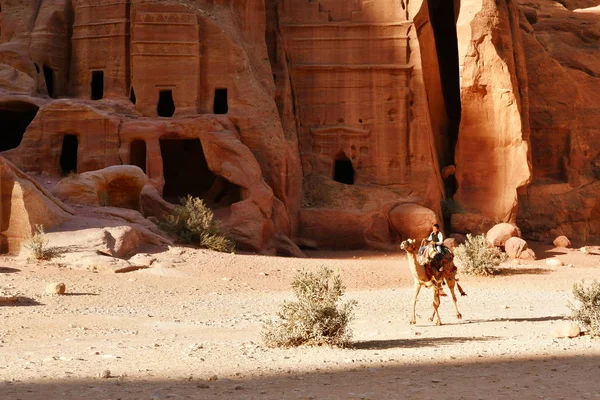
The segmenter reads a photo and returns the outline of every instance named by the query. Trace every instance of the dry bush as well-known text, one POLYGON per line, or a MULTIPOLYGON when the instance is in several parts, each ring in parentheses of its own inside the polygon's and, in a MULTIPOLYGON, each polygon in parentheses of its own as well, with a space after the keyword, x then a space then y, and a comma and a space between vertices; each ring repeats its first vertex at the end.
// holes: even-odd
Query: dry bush
POLYGON ((474 236, 467 234, 466 242, 457 247, 454 251, 454 262, 461 271, 467 274, 485 276, 494 275, 499 273, 498 265, 505 259, 505 255, 495 247, 490 247, 484 235, 474 236))
POLYGON ((584 282, 574 284, 573 289, 573 293, 577 301, 580 303, 578 307, 570 303, 570 307, 573 313, 571 317, 572 319, 581 323, 585 326, 591 336, 600 336, 600 282, 595 280, 586 286, 584 282))
POLYGON ((33 234, 28 235, 28 241, 29 243, 24 246, 30 250, 32 254, 34 259, 39 260, 48 260, 57 255, 57 251, 54 249, 48 247, 48 240, 45 234, 43 225, 36 225, 33 234))
POLYGON ((350 301, 337 305, 345 291, 339 275, 334 275, 333 270, 321 266, 316 273, 302 271, 296 274, 292 283, 292 289, 298 301, 284 303, 282 309, 278 314, 279 321, 266 323, 263 332, 263 340, 269 347, 291 347, 303 345, 327 345, 344 347, 349 344, 352 334, 349 324, 354 316, 353 311, 357 301, 350 301))
POLYGON ((174 208, 163 227, 177 236, 181 242, 223 252, 231 252, 234 248, 234 243, 220 232, 218 224, 211 209, 205 205, 202 199, 188 195, 187 197, 181 199, 181 205, 174 208))

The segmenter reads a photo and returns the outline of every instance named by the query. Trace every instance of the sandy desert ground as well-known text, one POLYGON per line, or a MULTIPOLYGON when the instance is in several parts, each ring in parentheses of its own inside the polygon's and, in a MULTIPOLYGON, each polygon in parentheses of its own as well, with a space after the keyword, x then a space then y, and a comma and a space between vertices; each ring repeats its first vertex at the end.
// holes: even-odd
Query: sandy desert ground
POLYGON ((571 398, 600 399, 600 340, 585 335, 572 339, 553 339, 552 332, 569 314, 572 284, 584 279, 600 279, 600 256, 537 244, 534 248, 539 259, 526 265, 502 264, 502 274, 488 279, 459 275, 468 296, 459 298, 459 307, 464 319, 456 320, 450 298, 442 298, 441 315, 444 326, 436 326, 426 320, 431 308, 431 292, 422 291, 417 310, 417 325, 409 326, 408 317, 412 294, 412 280, 404 253, 344 252, 312 252, 307 259, 276 258, 245 254, 224 254, 175 246, 165 253, 147 255, 154 260, 151 268, 123 274, 98 273, 70 269, 55 262, 31 263, 16 258, 0 257, 0 289, 21 296, 18 304, 0 304, 0 400, 83 399, 425 399, 477 399, 502 398, 551 399, 571 398), (346 298, 358 300, 352 349, 314 348, 272 349, 262 346, 260 333, 264 322, 274 315, 282 302, 293 297, 289 286, 295 271, 302 268, 313 269, 323 264, 340 273, 348 289, 346 298), (64 281, 68 294, 61 296, 45 295, 46 283, 64 281), (545 261, 549 256, 561 259, 566 266, 548 267, 545 261))

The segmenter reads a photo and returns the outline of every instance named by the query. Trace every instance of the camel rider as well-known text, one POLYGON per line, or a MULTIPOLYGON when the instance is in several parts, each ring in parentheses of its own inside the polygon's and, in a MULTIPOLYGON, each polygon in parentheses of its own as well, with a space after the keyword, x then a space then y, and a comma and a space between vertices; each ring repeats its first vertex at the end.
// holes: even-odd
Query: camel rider
POLYGON ((439 229, 439 225, 436 223, 437 224, 433 224, 433 230, 427 239, 429 243, 434 245, 438 253, 443 254, 443 247, 442 249, 444 239, 443 234, 439 229))

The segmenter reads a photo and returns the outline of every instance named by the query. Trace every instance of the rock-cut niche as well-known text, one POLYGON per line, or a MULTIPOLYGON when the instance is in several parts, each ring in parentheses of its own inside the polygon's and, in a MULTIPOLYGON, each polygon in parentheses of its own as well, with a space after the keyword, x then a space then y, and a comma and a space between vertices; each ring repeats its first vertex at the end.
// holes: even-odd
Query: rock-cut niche
POLYGON ((240 187, 214 174, 209 168, 199 139, 160 139, 160 145, 163 164, 163 172, 165 183, 163 190, 163 196, 168 202, 179 203, 179 198, 189 195, 203 199, 210 208, 223 208, 241 200, 240 187))
POLYGON ((214 99, 213 106, 213 110, 214 114, 228 114, 228 94, 227 89, 220 89, 215 89, 214 99))
POLYGON ((333 179, 338 182, 349 185, 353 185, 355 178, 355 171, 352 162, 344 155, 340 155, 336 160, 334 166, 334 174, 333 179))
POLYGON ((61 173, 64 176, 77 172, 78 146, 78 136, 73 134, 66 134, 63 138, 60 161, 61 173))
POLYGON ((24 102, 9 102, 0 104, 0 117, 2 133, 0 136, 0 152, 16 148, 20 145, 26 130, 35 117, 39 109, 36 105, 24 102))
POLYGON ((92 71, 91 88, 91 100, 99 100, 103 98, 104 92, 104 71, 92 71))
POLYGON ((161 117, 172 117, 175 112, 175 104, 173 98, 172 90, 161 90, 159 94, 159 98, 157 106, 157 115, 161 117))

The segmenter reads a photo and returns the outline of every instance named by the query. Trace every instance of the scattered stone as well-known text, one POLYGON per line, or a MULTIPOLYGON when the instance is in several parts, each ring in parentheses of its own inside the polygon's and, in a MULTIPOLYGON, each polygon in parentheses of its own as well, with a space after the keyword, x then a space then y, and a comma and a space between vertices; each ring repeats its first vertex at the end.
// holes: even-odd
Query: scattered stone
POLYGON ((536 257, 534 252, 528 248, 528 245, 526 241, 518 237, 510 237, 505 243, 505 251, 508 256, 513 259, 530 260, 535 260, 536 257))
POLYGON ((239 385, 236 385, 234 389, 238 391, 241 390, 243 390, 243 386, 239 385))
POLYGON ((199 384, 195 387, 202 389, 209 389, 210 387, 209 385, 205 384, 199 384))
POLYGON ((107 379, 111 377, 111 371, 107 369, 98 374, 99 377, 103 379, 107 379))
POLYGON ((504 247, 508 239, 512 237, 521 237, 521 233, 518 227, 508 223, 501 223, 494 226, 487 232, 486 237, 489 244, 495 246, 500 247, 504 247))
POLYGON ((564 321, 559 327, 554 330, 552 334, 554 338, 574 338, 579 336, 581 332, 580 328, 578 324, 572 321, 564 321))
POLYGON ((59 294, 60 295, 65 294, 66 290, 66 286, 64 283, 60 282, 61 283, 51 283, 47 285, 45 290, 46 294, 51 295, 59 294))
POLYGON ((553 242, 554 246, 557 247, 568 248, 571 246, 571 242, 570 241, 567 237, 563 235, 564 236, 558 236, 553 242))
POLYGON ((216 381, 218 380, 218 376, 216 375, 212 375, 209 379, 209 381, 216 381))
POLYGON ((546 260, 546 265, 552 267, 558 267, 563 266, 563 265, 562 261, 557 258, 549 258, 547 259, 546 260))

